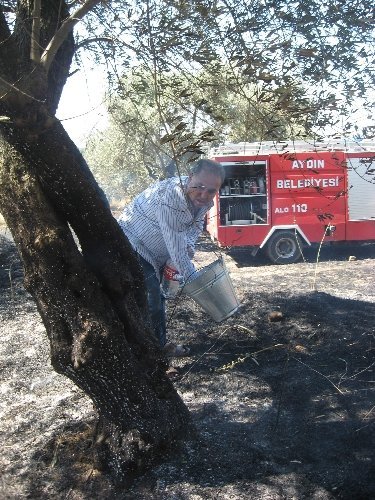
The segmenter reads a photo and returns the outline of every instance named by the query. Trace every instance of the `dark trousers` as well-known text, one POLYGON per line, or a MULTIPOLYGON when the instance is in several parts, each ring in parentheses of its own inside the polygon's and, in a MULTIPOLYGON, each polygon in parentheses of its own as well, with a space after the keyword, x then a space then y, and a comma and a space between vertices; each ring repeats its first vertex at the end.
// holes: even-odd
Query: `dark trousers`
POLYGON ((160 283, 158 278, 152 265, 146 261, 143 257, 138 254, 139 259, 144 273, 147 295, 148 305, 153 329, 156 337, 159 341, 161 348, 166 344, 166 323, 165 300, 160 290, 160 283))

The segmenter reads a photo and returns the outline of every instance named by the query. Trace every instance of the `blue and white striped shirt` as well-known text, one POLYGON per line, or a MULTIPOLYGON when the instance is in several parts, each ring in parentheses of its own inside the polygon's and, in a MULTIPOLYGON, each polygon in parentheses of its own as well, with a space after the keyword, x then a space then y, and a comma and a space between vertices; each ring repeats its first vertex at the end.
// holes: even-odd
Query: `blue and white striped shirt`
POLYGON ((189 177, 174 177, 154 184, 138 195, 124 210, 118 220, 119 224, 135 250, 147 261, 152 264, 159 278, 161 267, 165 265, 169 257, 186 280, 195 272, 195 268, 188 253, 194 252, 195 244, 203 229, 205 213, 213 206, 213 202, 199 210, 195 210, 186 194, 185 190, 189 177))

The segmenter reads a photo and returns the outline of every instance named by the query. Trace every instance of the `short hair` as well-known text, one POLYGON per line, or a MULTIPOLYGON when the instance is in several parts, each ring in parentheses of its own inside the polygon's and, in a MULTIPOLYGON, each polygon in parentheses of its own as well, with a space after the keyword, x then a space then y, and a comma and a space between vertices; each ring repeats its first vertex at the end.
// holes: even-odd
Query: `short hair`
POLYGON ((192 164, 190 168, 190 174, 192 175, 197 174, 203 171, 209 172, 220 177, 223 183, 225 179, 225 171, 223 166, 219 163, 215 161, 207 159, 200 159, 192 164))

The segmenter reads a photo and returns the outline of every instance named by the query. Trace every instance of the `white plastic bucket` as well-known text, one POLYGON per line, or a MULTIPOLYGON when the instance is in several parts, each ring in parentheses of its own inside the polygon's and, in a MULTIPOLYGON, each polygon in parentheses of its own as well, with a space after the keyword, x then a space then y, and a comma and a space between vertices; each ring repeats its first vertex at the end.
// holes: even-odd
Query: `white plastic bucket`
POLYGON ((206 311, 216 322, 220 322, 234 314, 241 305, 237 297, 230 277, 222 258, 219 259, 200 270, 195 278, 185 284, 183 288, 183 292, 190 297, 206 311))

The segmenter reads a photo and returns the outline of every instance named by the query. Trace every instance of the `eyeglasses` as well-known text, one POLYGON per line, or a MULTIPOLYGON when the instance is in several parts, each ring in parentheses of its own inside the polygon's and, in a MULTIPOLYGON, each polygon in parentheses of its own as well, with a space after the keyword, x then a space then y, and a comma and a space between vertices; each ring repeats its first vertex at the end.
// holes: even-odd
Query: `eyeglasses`
POLYGON ((214 188, 207 188, 206 186, 202 185, 198 185, 194 186, 189 186, 190 189, 195 189, 200 192, 206 191, 209 195, 214 195, 216 194, 218 190, 214 188))

